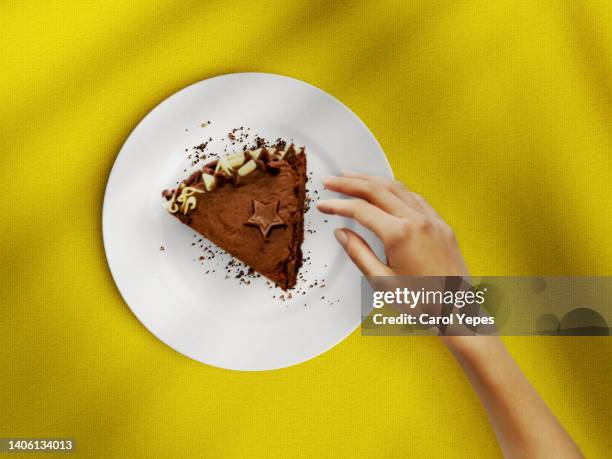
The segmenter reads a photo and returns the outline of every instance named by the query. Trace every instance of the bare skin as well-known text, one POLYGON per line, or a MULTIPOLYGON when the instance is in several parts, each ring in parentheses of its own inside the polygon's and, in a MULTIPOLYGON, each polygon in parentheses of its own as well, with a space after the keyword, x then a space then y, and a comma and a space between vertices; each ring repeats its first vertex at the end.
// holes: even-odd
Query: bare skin
MULTIPOLYGON (((470 276, 452 230, 422 197, 408 190, 399 182, 343 170, 343 177, 326 177, 323 183, 328 190, 344 194, 353 199, 331 199, 318 202, 317 207, 322 213, 352 218, 377 235, 385 246, 386 263, 379 259, 361 236, 346 227, 335 230, 336 238, 359 269, 367 276, 470 276)), ((583 458, 581 452, 518 367, 500 339, 494 336, 448 336, 440 338, 461 366, 486 410, 505 457, 512 458, 583 458)))

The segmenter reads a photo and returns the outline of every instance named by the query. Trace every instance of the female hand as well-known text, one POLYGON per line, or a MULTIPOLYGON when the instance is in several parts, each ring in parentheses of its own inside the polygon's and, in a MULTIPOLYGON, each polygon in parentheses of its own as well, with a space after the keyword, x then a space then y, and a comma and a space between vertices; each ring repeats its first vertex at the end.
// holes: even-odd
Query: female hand
MULTIPOLYGON (((323 213, 352 218, 377 235, 384 244, 386 263, 380 260, 365 241, 355 232, 346 228, 337 229, 335 235, 350 257, 365 276, 468 276, 468 272, 453 232, 432 207, 420 196, 408 190, 399 182, 344 170, 343 177, 329 177, 323 180, 325 187, 329 190, 345 194, 355 199, 331 199, 318 202, 317 207, 323 213)), ((516 365, 500 339, 495 336, 447 336, 442 339, 462 367, 485 408, 505 456, 511 458, 533 457, 552 458, 583 458, 581 452, 516 365)))

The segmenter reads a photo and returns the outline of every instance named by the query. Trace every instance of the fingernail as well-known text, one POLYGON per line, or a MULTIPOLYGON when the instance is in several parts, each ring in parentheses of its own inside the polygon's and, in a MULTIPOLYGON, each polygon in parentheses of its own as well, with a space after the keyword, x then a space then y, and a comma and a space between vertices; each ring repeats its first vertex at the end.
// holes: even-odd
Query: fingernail
POLYGON ((329 175, 327 175, 322 177, 322 182, 324 186, 325 188, 329 182, 335 178, 336 177, 329 175))
POLYGON ((346 169, 344 169, 341 171, 344 176, 349 177, 358 175, 358 173, 354 171, 346 169))
POLYGON ((320 209, 325 206, 326 200, 321 200, 319 201, 315 204, 315 205, 317 209, 320 209))
POLYGON ((344 247, 345 247, 348 237, 347 233, 342 229, 337 229, 333 232, 338 242, 344 247))

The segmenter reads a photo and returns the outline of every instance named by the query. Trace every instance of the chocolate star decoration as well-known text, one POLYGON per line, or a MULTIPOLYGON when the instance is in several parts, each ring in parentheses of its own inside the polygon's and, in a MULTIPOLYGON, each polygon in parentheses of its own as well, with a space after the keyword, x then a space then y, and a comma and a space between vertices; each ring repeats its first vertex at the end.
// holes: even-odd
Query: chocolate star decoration
POLYGON ((285 225, 285 223, 278 214, 279 201, 277 200, 271 203, 267 204, 262 203, 256 200, 252 200, 254 212, 244 224, 258 226, 264 238, 266 238, 272 227, 276 226, 285 225))

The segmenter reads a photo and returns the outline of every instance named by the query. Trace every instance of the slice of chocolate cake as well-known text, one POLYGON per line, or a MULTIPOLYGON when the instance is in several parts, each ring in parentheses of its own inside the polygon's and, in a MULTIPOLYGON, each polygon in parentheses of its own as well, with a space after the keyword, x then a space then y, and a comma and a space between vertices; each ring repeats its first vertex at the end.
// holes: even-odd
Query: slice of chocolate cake
POLYGON ((162 193, 166 210, 199 233, 284 289, 295 287, 298 271, 302 264, 303 227, 305 204, 306 162, 305 149, 292 145, 285 150, 273 148, 264 148, 228 155, 208 164, 185 180, 174 190, 167 190, 162 193))

